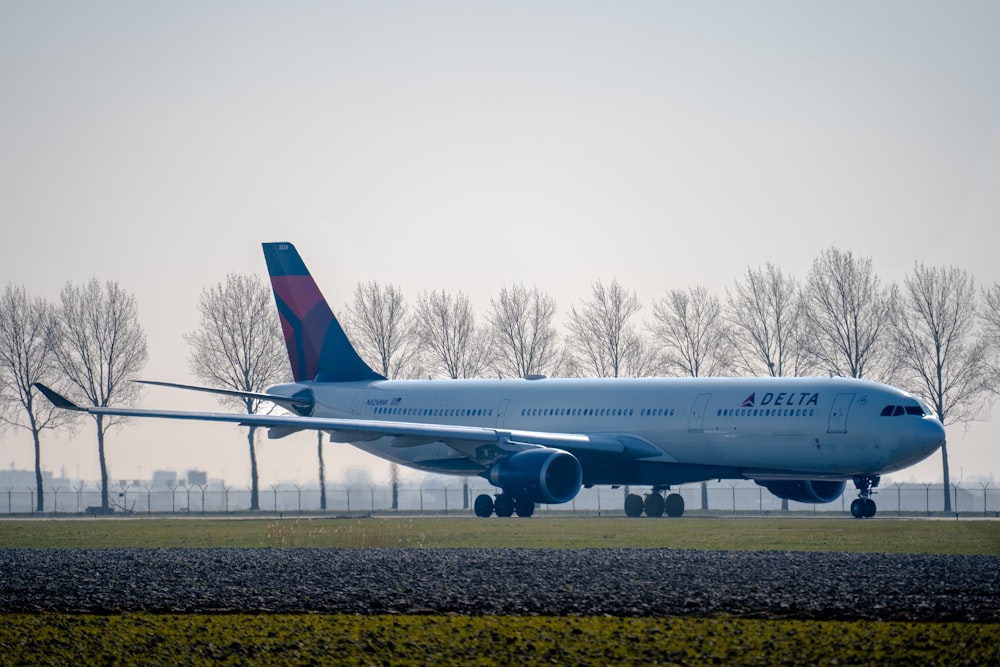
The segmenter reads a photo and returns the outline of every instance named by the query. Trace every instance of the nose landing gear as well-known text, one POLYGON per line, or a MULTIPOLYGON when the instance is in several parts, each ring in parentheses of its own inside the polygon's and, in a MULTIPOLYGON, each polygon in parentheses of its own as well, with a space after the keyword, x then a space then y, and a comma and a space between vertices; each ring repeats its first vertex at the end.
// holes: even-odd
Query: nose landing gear
POLYGON ((875 503, 871 497, 874 488, 878 487, 880 480, 880 476, 876 475, 870 476, 858 476, 853 478, 854 483, 859 492, 859 497, 851 503, 851 513, 854 518, 871 518, 875 516, 877 508, 875 503))

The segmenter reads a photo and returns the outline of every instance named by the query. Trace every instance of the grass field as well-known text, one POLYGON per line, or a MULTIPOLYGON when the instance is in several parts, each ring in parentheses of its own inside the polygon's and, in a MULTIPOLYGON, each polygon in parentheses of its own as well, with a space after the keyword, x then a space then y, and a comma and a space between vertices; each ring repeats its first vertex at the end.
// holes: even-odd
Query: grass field
POLYGON ((9 548, 228 547, 385 547, 389 548, 502 547, 539 548, 662 548, 744 550, 781 550, 1000 555, 1000 521, 960 520, 887 520, 864 521, 836 518, 669 519, 583 518, 477 519, 472 517, 450 518, 292 519, 126 519, 0 520, 0 546, 9 548))
MULTIPOLYGON (((292 615, 16 614, 0 614, 0 665, 155 664, 218 665, 367 664, 759 664, 1000 664, 1000 624, 852 622, 726 618, 517 617, 292 615)), ((1000 521, 855 520, 798 518, 650 520, 536 517, 529 520, 454 518, 305 519, 297 520, 138 519, 0 520, 0 546, 7 548, 226 547, 348 547, 417 548, 462 547, 582 548, 655 547, 694 549, 793 550, 1000 555, 1000 521)))
POLYGON ((136 614, 109 616, 12 614, 3 616, 0 632, 0 665, 293 665, 304 664, 421 665, 583 665, 675 664, 680 665, 824 665, 887 664, 990 665, 1000 660, 1000 627, 952 623, 888 623, 783 621, 731 618, 460 617, 430 616, 274 615, 164 615, 136 614))

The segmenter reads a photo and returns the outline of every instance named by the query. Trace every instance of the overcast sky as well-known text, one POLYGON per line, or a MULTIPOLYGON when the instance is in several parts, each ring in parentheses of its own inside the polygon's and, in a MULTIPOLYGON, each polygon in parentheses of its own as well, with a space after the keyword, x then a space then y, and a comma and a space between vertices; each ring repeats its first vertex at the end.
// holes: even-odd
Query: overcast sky
MULTIPOLYGON (((111 278, 136 295, 150 346, 145 378, 192 383, 183 334, 196 329, 199 292, 231 272, 265 273, 261 241, 294 241, 330 301, 340 311, 359 280, 396 283, 412 301, 424 289, 465 290, 481 314, 501 286, 523 281, 553 295, 562 313, 588 296, 592 281, 617 279, 649 305, 669 289, 701 284, 720 295, 749 268, 771 261, 801 279, 820 250, 833 246, 871 258, 883 281, 901 282, 915 262, 963 267, 983 286, 1000 281, 996 251, 1000 210, 1000 2, 363 2, 57 2, 4 0, 0 7, 0 279, 54 300, 65 283, 111 278)), ((125 426, 108 436, 108 461, 114 478, 149 477, 153 470, 198 468, 238 486, 250 478, 244 435, 234 426, 145 421, 125 426)), ((1000 426, 994 421, 949 430, 953 480, 1000 473, 1000 426)), ((261 484, 315 479, 315 437, 300 435, 260 447, 261 484)), ((43 468, 93 480, 99 477, 93 424, 82 423, 74 436, 45 434, 43 468)), ((0 467, 33 468, 32 446, 26 432, 0 432, 0 467)), ((345 445, 327 446, 328 477, 338 480, 346 469, 367 465, 380 480, 385 468, 345 445)), ((216 410, 213 398, 148 388, 143 406, 216 410)), ((939 455, 893 477, 933 482, 941 477, 939 455)))

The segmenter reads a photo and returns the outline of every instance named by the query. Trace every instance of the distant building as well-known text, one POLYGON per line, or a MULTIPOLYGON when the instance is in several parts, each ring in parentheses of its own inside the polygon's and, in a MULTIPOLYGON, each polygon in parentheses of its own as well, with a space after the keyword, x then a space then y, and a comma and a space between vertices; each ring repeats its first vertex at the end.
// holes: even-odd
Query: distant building
MULTIPOLYGON (((22 490, 36 487, 36 479, 34 470, 18 470, 11 469, 7 470, 0 470, 0 489, 22 490)), ((42 470, 43 485, 47 488, 53 484, 53 473, 48 471, 42 470)))
POLYGON ((155 470, 152 475, 152 486, 160 488, 171 488, 177 485, 178 476, 176 471, 168 470, 155 470))
POLYGON ((187 486, 202 486, 207 484, 207 472, 195 470, 188 470, 186 474, 187 478, 187 486))

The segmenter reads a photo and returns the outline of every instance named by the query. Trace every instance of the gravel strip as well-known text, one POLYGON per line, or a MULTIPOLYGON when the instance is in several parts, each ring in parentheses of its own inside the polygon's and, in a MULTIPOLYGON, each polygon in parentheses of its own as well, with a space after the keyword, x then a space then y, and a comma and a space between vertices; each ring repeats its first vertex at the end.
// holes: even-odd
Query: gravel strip
POLYGON ((280 612, 514 615, 708 616, 1000 622, 1000 557, 783 552, 746 552, 655 549, 218 549, 0 550, 0 612, 280 612))

